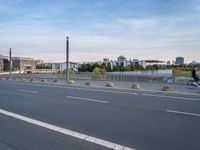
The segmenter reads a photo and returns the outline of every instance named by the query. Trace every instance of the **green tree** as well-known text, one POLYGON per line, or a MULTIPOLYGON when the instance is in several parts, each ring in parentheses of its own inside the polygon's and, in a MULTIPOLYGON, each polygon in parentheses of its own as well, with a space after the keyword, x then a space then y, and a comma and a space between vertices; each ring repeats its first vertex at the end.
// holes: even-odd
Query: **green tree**
POLYGON ((113 66, 113 71, 120 71, 120 68, 117 66, 113 66))

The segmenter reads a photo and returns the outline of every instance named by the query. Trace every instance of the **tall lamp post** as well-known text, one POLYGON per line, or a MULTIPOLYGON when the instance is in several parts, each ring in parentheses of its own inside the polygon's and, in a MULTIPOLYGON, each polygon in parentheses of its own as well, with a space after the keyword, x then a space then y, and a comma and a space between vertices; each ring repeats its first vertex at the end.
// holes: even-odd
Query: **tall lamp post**
POLYGON ((11 57, 12 59, 11 54, 11 47, 9 50, 9 62, 10 60, 9 65, 9 77, 11 80, 11 75, 12 69, 11 71, 12 67, 12 61, 11 57))
POLYGON ((66 44, 66 83, 69 83, 69 37, 67 37, 66 44))

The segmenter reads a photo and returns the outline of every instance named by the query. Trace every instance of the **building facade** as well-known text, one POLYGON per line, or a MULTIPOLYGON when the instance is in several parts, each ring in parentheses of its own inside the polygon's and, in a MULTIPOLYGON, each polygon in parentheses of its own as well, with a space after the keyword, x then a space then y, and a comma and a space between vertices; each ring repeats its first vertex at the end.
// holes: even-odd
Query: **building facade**
MULTIPOLYGON (((47 63, 43 63, 43 64, 51 69, 51 70, 56 71, 62 71, 66 70, 66 63, 64 62, 59 62, 61 63, 57 62, 49 62, 47 63)), ((79 64, 78 63, 70 62, 69 61, 68 67, 69 69, 73 69, 74 71, 78 71, 79 64)))
POLYGON ((4 59, 2 58, 0 58, 0 72, 3 72, 4 70, 4 59))
POLYGON ((17 71, 21 71, 34 70, 36 69, 36 65, 40 63, 40 60, 34 60, 33 58, 17 57, 12 57, 12 70, 17 71))
POLYGON ((184 63, 184 58, 182 57, 177 57, 176 60, 175 64, 178 65, 183 65, 184 63))
POLYGON ((148 66, 157 65, 166 65, 166 62, 165 61, 153 60, 144 60, 132 59, 126 60, 128 59, 124 56, 120 56, 116 59, 118 60, 113 60, 107 61, 110 59, 103 59, 103 63, 106 64, 110 63, 112 69, 115 66, 123 67, 132 66, 137 66, 139 65, 145 68, 148 66))
POLYGON ((4 56, 0 55, 0 72, 7 71, 9 71, 10 63, 7 56, 4 56))

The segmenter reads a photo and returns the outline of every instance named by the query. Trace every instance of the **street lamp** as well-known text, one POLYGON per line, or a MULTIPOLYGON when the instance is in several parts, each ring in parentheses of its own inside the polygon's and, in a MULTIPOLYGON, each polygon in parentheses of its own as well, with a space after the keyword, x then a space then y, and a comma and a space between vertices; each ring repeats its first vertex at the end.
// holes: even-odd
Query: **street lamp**
POLYGON ((9 65, 9 79, 11 79, 11 73, 12 69, 11 71, 12 67, 12 61, 11 57, 12 59, 11 54, 11 47, 9 50, 9 62, 10 60, 9 65))
POLYGON ((69 37, 67 37, 66 44, 66 83, 69 83, 69 37))

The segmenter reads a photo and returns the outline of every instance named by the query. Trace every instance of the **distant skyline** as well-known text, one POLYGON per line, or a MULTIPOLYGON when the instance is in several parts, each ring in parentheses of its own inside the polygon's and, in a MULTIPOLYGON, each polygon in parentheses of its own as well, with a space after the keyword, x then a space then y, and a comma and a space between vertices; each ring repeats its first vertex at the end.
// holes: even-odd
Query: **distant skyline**
POLYGON ((133 0, 47 0, 0 0, 0 55, 8 55, 8 50, 11 46, 13 50, 13 55, 18 56, 31 57, 45 60, 46 61, 65 61, 65 46, 66 36, 70 36, 70 61, 80 62, 87 61, 100 61, 104 58, 117 59, 118 55, 123 55, 128 58, 137 59, 157 59, 167 61, 175 60, 176 57, 181 56, 185 58, 185 62, 188 63, 194 60, 200 61, 200 4, 200 0, 141 0, 137 1, 133 0))

